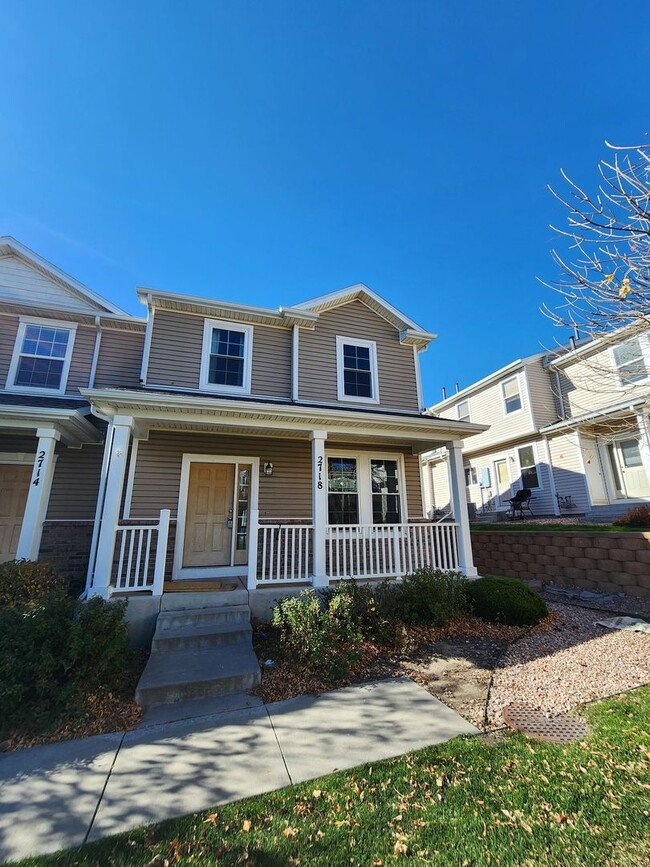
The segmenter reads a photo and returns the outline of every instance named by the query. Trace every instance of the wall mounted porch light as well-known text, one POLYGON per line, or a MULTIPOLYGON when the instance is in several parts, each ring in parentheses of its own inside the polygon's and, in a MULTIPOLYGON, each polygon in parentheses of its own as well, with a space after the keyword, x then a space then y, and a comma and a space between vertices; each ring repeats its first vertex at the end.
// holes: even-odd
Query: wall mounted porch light
POLYGON ((263 471, 266 476, 272 476, 273 472, 273 466, 272 462, 265 462, 263 466, 263 471))

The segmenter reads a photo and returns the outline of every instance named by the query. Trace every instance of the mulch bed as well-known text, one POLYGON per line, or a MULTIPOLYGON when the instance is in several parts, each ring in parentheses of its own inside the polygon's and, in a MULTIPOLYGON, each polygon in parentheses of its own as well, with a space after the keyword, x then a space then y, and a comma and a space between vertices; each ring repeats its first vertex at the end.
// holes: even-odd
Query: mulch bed
POLYGON ((368 642, 364 645, 363 656, 352 677, 335 683, 324 682, 291 657, 279 641, 275 629, 265 625, 256 625, 254 632, 254 643, 262 668, 262 683, 254 692, 266 703, 284 700, 307 694, 316 694, 355 683, 392 677, 410 677, 429 689, 430 684, 414 672, 414 664, 424 663, 436 655, 436 647, 441 643, 463 639, 463 652, 470 658, 475 657, 479 659, 486 654, 492 656, 496 647, 498 657, 509 644, 532 631, 539 632, 554 628, 556 617, 552 614, 534 628, 506 626, 488 623, 471 614, 463 614, 442 627, 405 627, 407 638, 402 647, 392 648, 368 642), (265 666, 266 660, 273 660, 273 666, 265 666))

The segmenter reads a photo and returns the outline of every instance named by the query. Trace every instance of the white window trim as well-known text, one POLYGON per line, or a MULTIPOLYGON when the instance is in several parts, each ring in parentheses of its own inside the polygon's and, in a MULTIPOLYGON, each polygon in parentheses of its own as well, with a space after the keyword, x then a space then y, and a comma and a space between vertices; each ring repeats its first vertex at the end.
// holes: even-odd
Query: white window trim
POLYGON ((462 421, 471 422, 471 415, 470 404, 469 399, 462 401, 458 404, 456 409, 457 413, 457 420, 462 421), (460 409, 462 405, 467 405, 467 417, 461 417, 460 409))
POLYGON ((65 394, 67 385, 77 327, 77 323, 60 320, 21 316, 19 320, 19 324, 5 387, 7 391, 40 395, 60 395, 65 394), (23 342, 27 325, 36 325, 57 328, 61 330, 66 330, 70 333, 62 368, 60 384, 58 389, 39 387, 35 387, 15 384, 16 375, 23 342))
POLYGON ((203 390, 221 393, 236 394, 251 394, 253 340, 253 326, 231 321, 205 318, 204 323, 202 351, 199 386, 203 390), (244 344, 244 361, 243 382, 242 386, 223 385, 209 382, 208 378, 209 372, 210 355, 212 332, 216 328, 231 331, 238 331, 244 333, 245 337, 244 344))
POLYGON ((537 451, 536 443, 534 442, 524 443, 516 447, 516 462, 519 469, 519 481, 521 481, 523 473, 519 454, 520 450, 528 447, 532 448, 533 453, 534 465, 537 473, 538 485, 530 490, 535 491, 543 491, 544 487, 539 458, 537 451))
MULTIPOLYGON (((395 460, 397 463, 399 490, 400 495, 401 525, 408 523, 408 507, 406 489, 406 477, 403 453, 381 452, 358 452, 342 449, 331 448, 325 451, 326 473, 326 487, 329 502, 328 459, 337 457, 355 459, 357 463, 357 492, 359 499, 359 525, 380 526, 390 526, 383 524, 374 524, 372 518, 371 460, 395 460)), ((354 526, 341 524, 329 525, 329 508, 326 513, 328 527, 333 526, 337 527, 354 526)))
POLYGON ((514 374, 516 375, 509 377, 501 382, 501 396, 504 416, 511 417, 523 412, 524 412, 524 401, 521 380, 518 374, 514 374), (518 392, 521 405, 519 409, 511 411, 508 411, 506 401, 505 388, 506 384, 514 380, 517 382, 518 392))
POLYGON ((637 335, 626 340, 610 348, 610 355, 615 376, 617 380, 616 387, 618 391, 625 392, 646 385, 650 377, 650 341, 646 335, 637 335), (641 353, 641 357, 644 362, 646 369, 646 377, 637 381, 625 384, 622 380, 620 371, 621 369, 616 360, 615 350, 621 346, 634 340, 638 341, 641 353))
POLYGON ((376 341, 367 340, 336 335, 337 359, 337 395, 338 401, 380 404, 376 341), (344 345, 349 345, 369 348, 371 381, 373 396, 369 398, 358 396, 346 395, 344 385, 344 345))

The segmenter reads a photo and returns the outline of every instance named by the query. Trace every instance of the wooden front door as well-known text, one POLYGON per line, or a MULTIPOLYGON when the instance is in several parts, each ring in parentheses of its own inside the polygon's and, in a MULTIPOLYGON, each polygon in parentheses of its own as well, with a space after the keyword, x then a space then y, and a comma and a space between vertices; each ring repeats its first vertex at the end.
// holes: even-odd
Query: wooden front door
POLYGON ((190 466, 183 554, 183 568, 229 566, 231 562, 231 550, 233 515, 234 474, 235 466, 231 464, 192 462, 190 466))
POLYGON ((31 477, 32 467, 24 465, 0 464, 0 563, 15 558, 31 477))

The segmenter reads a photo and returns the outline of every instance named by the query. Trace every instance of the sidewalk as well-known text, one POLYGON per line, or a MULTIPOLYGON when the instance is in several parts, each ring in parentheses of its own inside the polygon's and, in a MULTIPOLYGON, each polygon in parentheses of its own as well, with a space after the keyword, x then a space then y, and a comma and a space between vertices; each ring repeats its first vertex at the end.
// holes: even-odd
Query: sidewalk
POLYGON ((168 818, 184 815, 373 761, 391 757, 478 730, 406 677, 346 688, 316 697, 307 696, 277 703, 75 741, 18 751, 0 758, 0 862, 56 851, 168 818))

